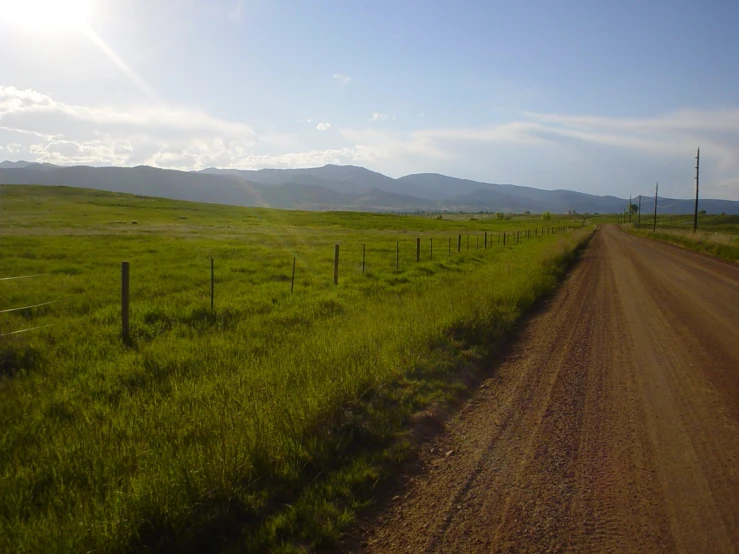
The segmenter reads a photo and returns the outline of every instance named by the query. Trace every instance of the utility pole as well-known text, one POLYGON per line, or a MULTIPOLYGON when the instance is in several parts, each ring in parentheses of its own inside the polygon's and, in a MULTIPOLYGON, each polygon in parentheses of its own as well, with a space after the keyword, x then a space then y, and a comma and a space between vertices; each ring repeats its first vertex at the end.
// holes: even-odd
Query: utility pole
POLYGON ((630 195, 629 200, 629 223, 633 222, 632 221, 632 195, 630 195))
POLYGON ((656 231, 656 227, 657 209, 658 188, 658 182, 657 182, 655 190, 654 210, 653 231, 653 232, 656 231))
POLYGON ((638 198, 638 205, 637 224, 637 228, 640 228, 641 205, 641 193, 638 198))
POLYGON ((695 168, 696 172, 695 180, 696 184, 695 189, 695 197, 694 220, 694 226, 693 230, 694 234, 697 230, 698 220, 698 212, 699 190, 699 170, 700 152, 700 148, 697 149, 696 164, 695 168))

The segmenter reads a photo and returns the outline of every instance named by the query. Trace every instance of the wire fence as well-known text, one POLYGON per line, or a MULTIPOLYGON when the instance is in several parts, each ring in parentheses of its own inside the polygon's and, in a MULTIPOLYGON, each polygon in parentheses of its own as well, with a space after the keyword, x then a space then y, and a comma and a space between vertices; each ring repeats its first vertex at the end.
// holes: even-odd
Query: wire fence
MULTIPOLYGON (((58 303, 67 299, 59 299, 55 300, 39 303, 18 307, 8 308, 0 310, 0 314, 4 314, 29 310, 58 303)), ((23 329, 5 332, 2 332, 2 322, 0 318, 0 338, 13 336, 32 331, 53 326, 55 324, 49 324, 31 327, 23 329)), ((17 276, 0 278, 0 281, 7 281, 47 276, 49 274, 36 274, 34 275, 17 276)))
MULTIPOLYGON (((535 228, 508 232, 490 232, 472 233, 476 236, 473 243, 469 233, 460 233, 448 236, 445 244, 437 247, 437 256, 445 254, 450 257, 454 253, 468 252, 472 249, 478 251, 516 244, 522 240, 569 231, 572 226, 544 226, 535 228), (497 235, 494 243, 492 234, 497 235)), ((128 344, 132 341, 129 326, 130 316, 130 263, 124 260, 121 265, 121 339, 128 344)), ((70 298, 61 298, 53 300, 20 306, 1 309, 0 315, 28 311, 56 304, 70 298)), ((419 237, 415 239, 415 263, 434 260, 434 238, 429 236, 428 255, 423 255, 422 239, 419 237)), ((54 326, 54 324, 38 325, 16 330, 2 332, 2 319, 0 316, 0 339, 54 326)), ((216 272, 215 257, 210 257, 210 309, 215 311, 215 294, 216 272)), ((333 285, 339 285, 340 273, 339 266, 341 247, 337 242, 334 246, 333 275, 333 285)), ((297 257, 293 255, 290 282, 290 295, 295 291, 295 280, 298 263, 297 257)), ((43 277, 50 274, 39 274, 2 277, 0 281, 8 281, 43 277)), ((362 243, 361 273, 365 274, 367 245, 362 243)), ((400 268, 400 241, 396 241, 395 256, 395 269, 400 268)))

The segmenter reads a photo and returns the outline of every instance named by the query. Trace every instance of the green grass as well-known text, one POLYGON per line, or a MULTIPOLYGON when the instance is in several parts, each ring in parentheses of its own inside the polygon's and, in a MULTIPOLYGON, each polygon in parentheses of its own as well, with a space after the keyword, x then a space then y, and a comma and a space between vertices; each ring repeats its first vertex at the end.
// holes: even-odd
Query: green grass
POLYGON ((641 228, 637 229, 634 225, 624 227, 632 233, 653 238, 681 246, 692 250, 706 253, 732 261, 739 261, 739 215, 699 215, 698 233, 693 233, 693 216, 681 216, 657 216, 657 230, 652 232, 654 217, 642 218, 641 228))
POLYGON ((409 417, 425 405, 452 401, 466 388, 459 369, 480 366, 535 299, 554 288, 575 247, 591 232, 549 234, 498 247, 496 234, 573 223, 565 220, 455 220, 372 214, 297 212, 188 203, 68 188, 0 186, 2 277, 40 273, 44 277, 0 282, 0 309, 62 299, 58 304, 0 315, 1 333, 41 325, 53 326, 2 339, 0 351, 0 550, 25 552, 230 551, 294 551, 333 544, 371 498, 374 486, 413 448, 403 435, 409 417), (128 347, 120 341, 120 261, 131 261, 132 343, 128 347), (333 286, 333 246, 341 244, 340 285, 333 286), (210 310, 210 257, 216 258, 215 311, 210 310), (494 247, 475 249, 475 239, 486 231, 494 237, 494 247), (462 253, 448 253, 448 238, 464 234, 462 253), (293 255, 299 261, 294 295, 289 293, 293 255), (415 263, 415 238, 423 237, 422 263, 415 263), (361 244, 367 244, 366 273, 361 272, 361 244), (400 268, 396 270, 396 245, 401 242, 400 268), (430 239, 434 239, 434 260, 428 260, 430 239))

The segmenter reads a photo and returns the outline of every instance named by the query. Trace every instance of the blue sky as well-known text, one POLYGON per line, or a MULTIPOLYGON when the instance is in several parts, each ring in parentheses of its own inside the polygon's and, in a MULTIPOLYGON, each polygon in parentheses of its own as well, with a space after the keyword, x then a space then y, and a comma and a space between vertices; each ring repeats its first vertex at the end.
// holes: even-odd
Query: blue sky
POLYGON ((250 168, 315 166, 331 163, 360 165, 397 177, 408 173, 435 172, 491 182, 574 189, 599 194, 650 194, 657 180, 666 196, 691 197, 695 149, 700 145, 703 195, 739 200, 739 2, 525 1, 518 2, 210 0, 0 0, 0 38, 0 159, 26 159, 63 164, 144 165, 194 170, 209 166, 250 168))

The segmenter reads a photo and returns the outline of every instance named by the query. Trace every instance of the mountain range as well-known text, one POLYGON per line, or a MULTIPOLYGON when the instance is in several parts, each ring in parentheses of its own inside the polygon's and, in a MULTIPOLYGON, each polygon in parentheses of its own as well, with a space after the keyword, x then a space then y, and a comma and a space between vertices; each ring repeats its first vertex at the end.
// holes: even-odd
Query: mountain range
MULTIPOLYGON (((94 167, 84 166, 64 167, 46 163, 0 161, 0 184, 22 185, 26 184, 71 186, 184 200, 235 205, 317 210, 347 210, 403 212, 440 211, 494 212, 617 213, 627 208, 628 200, 611 196, 599 196, 568 190, 543 190, 519 185, 486 183, 434 174, 414 174, 395 179, 362 167, 330 165, 316 168, 246 170, 209 168, 197 172, 159 169, 147 166, 125 167, 94 167)), ((739 201, 701 199, 699 208, 711 213, 739 214, 739 201)), ((687 214, 693 211, 693 200, 659 198, 660 213, 687 214)), ((642 197, 643 210, 651 209, 653 198, 642 197)))

